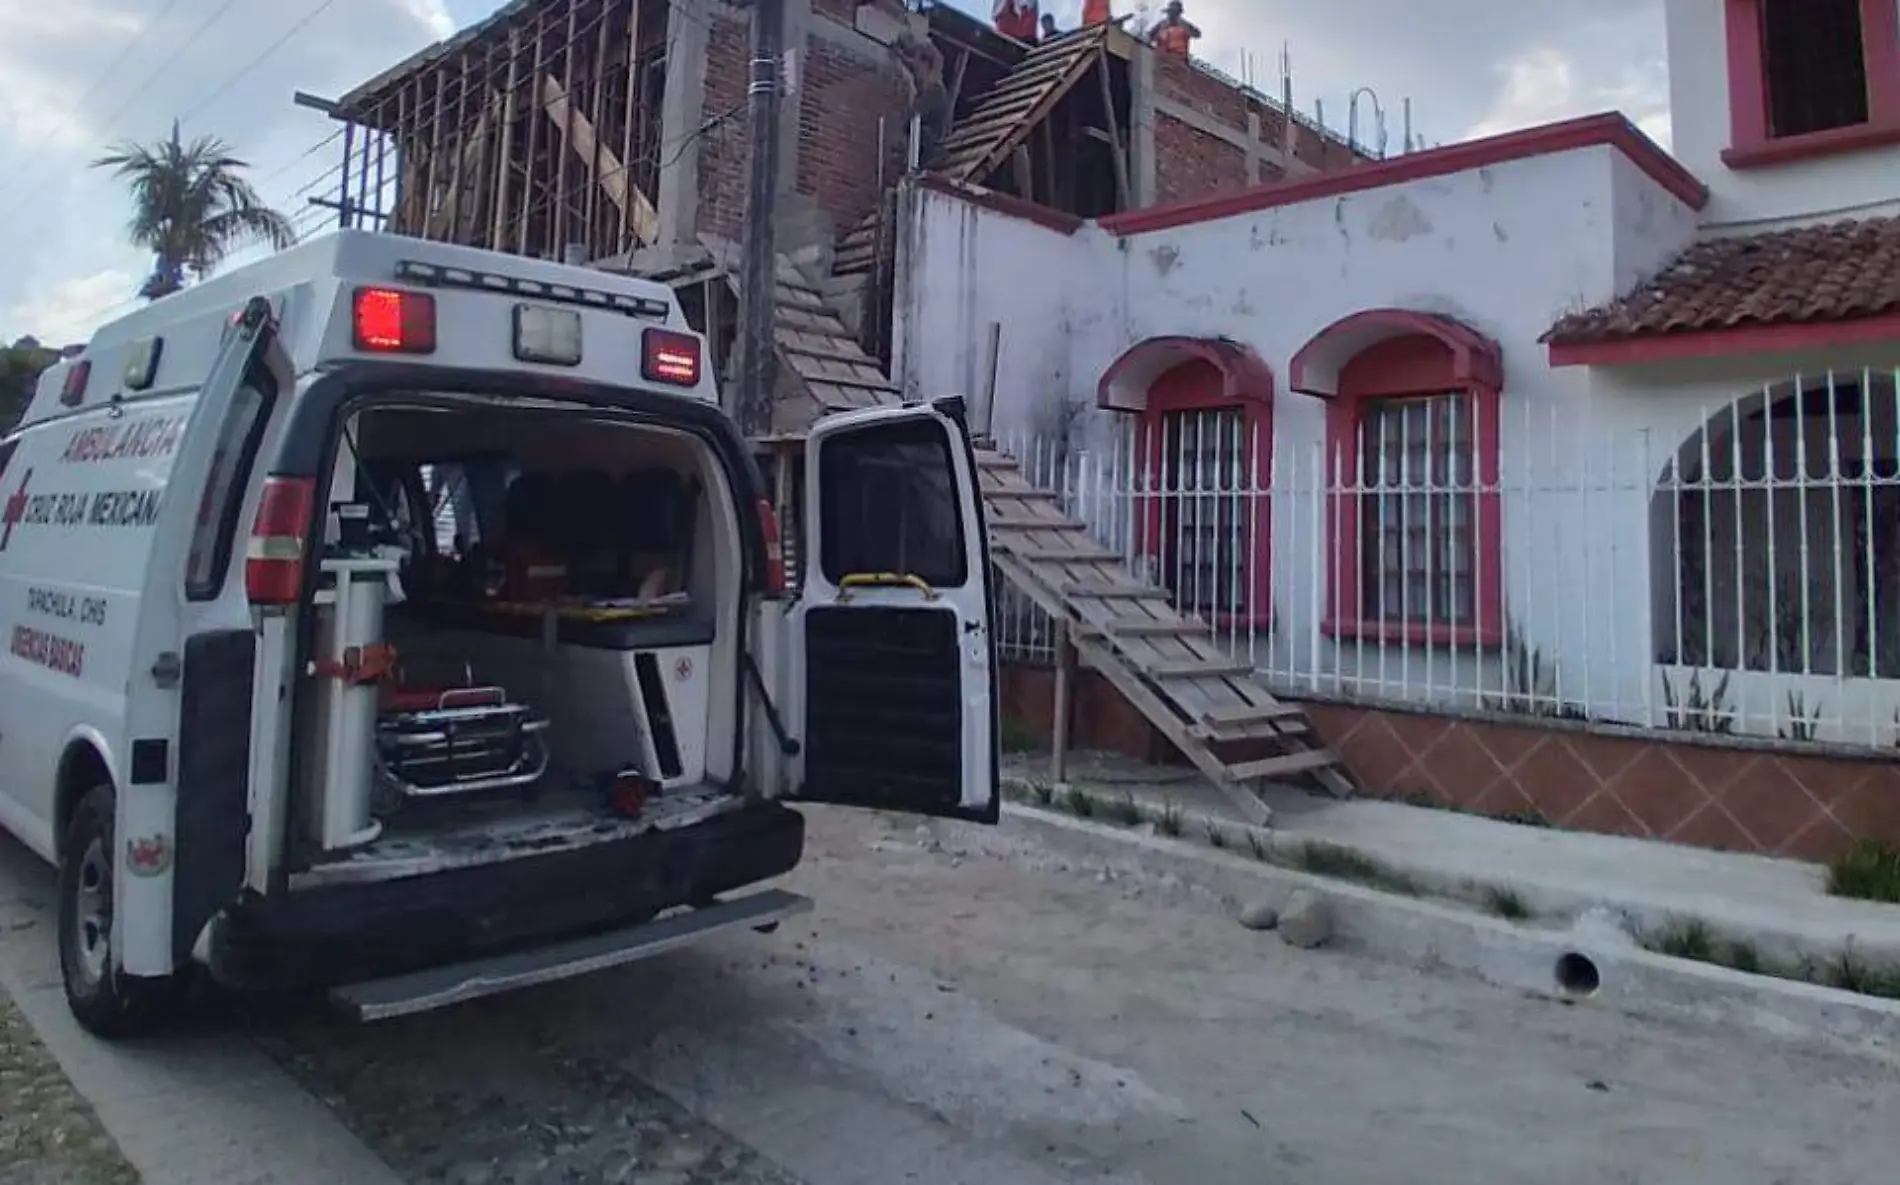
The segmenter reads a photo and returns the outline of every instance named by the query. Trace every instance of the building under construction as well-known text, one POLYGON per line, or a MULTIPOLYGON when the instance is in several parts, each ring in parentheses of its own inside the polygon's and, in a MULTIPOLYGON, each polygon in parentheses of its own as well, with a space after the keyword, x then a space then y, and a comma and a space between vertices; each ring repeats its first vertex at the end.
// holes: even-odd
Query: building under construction
MULTIPOLYGON (((639 249, 735 240, 744 214, 745 97, 749 60, 749 10, 718 0, 515 0, 488 18, 353 89, 332 107, 345 126, 341 191, 334 200, 345 223, 543 257, 609 261, 639 249)), ((1039 48, 1016 43, 954 8, 935 3, 910 12, 897 0, 812 0, 788 13, 788 104, 781 185, 781 243, 788 249, 836 245, 838 271, 868 275, 878 269, 884 199, 910 163, 916 72, 892 46, 904 33, 933 45, 952 114, 927 165, 932 172, 1083 217, 1214 194, 1363 159, 1352 147, 1274 101, 1187 61, 1157 55, 1115 26, 1074 33, 1039 48)))
POLYGON ((592 258, 624 252, 659 234, 651 196, 660 170, 660 121, 667 77, 668 0, 515 0, 487 20, 409 59, 347 94, 335 107, 345 124, 339 207, 345 223, 543 257, 573 250, 592 258))
MULTIPOLYGON (((948 186, 1072 230, 1081 219, 1218 194, 1361 162, 1362 154, 1290 109, 1184 58, 1160 54, 1116 26, 1096 26, 1029 47, 944 4, 912 10, 896 0, 802 0, 787 12, 788 107, 781 132, 771 426, 759 441, 785 522, 800 523, 799 465, 773 464, 825 412, 899 402, 904 394, 889 376, 900 207, 921 143, 931 145, 915 184, 948 186), (934 108, 943 118, 926 138, 916 124, 934 108)), ((749 149, 744 140, 750 10, 718 0, 517 0, 490 18, 355 89, 332 106, 345 123, 348 165, 337 206, 347 222, 489 248, 629 270, 669 282, 707 341, 715 372, 728 377, 749 149)), ((1119 558, 1085 548, 1089 529, 1061 512, 1053 495, 1029 486, 1011 460, 984 449, 979 454, 995 566, 1019 592, 1079 632, 1076 649, 1258 823, 1267 813, 1249 787, 1262 778, 1307 775, 1336 792, 1350 786, 1334 755, 1316 744, 1297 711, 1185 645, 1206 626, 1176 613, 1167 587, 1132 583, 1119 558), (1101 621, 1134 605, 1145 623, 1137 638, 1102 632, 1101 621)))

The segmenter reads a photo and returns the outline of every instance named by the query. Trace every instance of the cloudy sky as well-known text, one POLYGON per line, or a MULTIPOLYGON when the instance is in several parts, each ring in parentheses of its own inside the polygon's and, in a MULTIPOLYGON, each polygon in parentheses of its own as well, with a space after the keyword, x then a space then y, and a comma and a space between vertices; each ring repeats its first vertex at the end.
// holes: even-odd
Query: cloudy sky
MULTIPOLYGON (((162 137, 174 117, 192 134, 219 135, 253 165, 251 178, 266 198, 309 226, 319 212, 305 207, 311 185, 337 166, 338 144, 317 148, 334 129, 325 118, 291 104, 294 89, 333 96, 498 5, 495 0, 0 0, 0 220, 10 231, 0 278, 0 341, 31 333, 54 343, 82 339, 101 318, 128 309, 149 261, 122 243, 127 207, 113 180, 86 165, 110 143, 162 137)), ((1429 143, 1446 142, 1605 109, 1620 108, 1666 144, 1667 100, 1662 54, 1662 0, 1597 0, 1589 7, 1558 0, 1342 0, 1187 0, 1188 14, 1206 33, 1199 50, 1209 61, 1270 91, 1278 90, 1282 49, 1290 54, 1296 103, 1308 112, 1321 100, 1329 124, 1343 125, 1349 93, 1370 86, 1387 113, 1389 145, 1401 144, 1403 100, 1410 98, 1414 132, 1429 143)), ((1043 0, 1059 19, 1071 18, 1081 0, 1043 0)), ((1373 137, 1367 103, 1361 99, 1361 139, 1373 137)), ((962 7, 987 9, 987 0, 953 0, 962 7)))

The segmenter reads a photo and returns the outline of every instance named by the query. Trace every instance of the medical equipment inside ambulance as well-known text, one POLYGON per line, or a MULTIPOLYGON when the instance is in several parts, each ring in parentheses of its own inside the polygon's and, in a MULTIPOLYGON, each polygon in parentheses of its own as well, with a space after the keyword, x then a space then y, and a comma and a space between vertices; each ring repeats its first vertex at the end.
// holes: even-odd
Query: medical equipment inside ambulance
MULTIPOLYGON (((578 625, 659 623, 692 607, 689 586, 694 489, 665 468, 612 472, 527 468, 505 453, 483 453, 423 464, 382 456, 366 460, 354 435, 347 435, 332 487, 317 571, 315 647, 305 675, 314 682, 317 759, 307 774, 320 792, 305 795, 305 837, 326 853, 362 849, 395 828, 428 826, 432 809, 534 802, 550 792, 589 795, 604 816, 637 817, 683 771, 670 706, 653 652, 575 652, 562 644, 563 631, 578 625), (621 694, 600 697, 631 709, 619 728, 570 729, 565 740, 549 709, 573 721, 588 680, 574 678, 580 664, 591 664, 590 677, 619 683, 621 694)), ((692 671, 693 655, 680 654, 669 665, 681 682, 692 671)))

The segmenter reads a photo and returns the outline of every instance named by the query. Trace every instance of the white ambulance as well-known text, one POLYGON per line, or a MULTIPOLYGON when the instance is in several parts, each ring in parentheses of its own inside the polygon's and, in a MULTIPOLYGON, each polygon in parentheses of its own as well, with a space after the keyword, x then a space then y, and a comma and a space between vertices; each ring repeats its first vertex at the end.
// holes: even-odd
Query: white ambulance
POLYGON ((803 852, 803 819, 786 802, 830 802, 994 823, 998 809, 989 571, 974 457, 957 400, 836 416, 811 432, 801 476, 798 588, 785 590, 775 516, 671 289, 649 281, 398 237, 343 231, 209 281, 102 328, 82 354, 55 364, 0 456, 0 823, 58 869, 58 950, 71 1010, 95 1034, 126 1036, 158 1026, 197 969, 236 989, 321 985, 358 1018, 393 1016, 623 962, 729 928, 767 928, 810 903, 780 890, 728 895, 791 870, 803 852))

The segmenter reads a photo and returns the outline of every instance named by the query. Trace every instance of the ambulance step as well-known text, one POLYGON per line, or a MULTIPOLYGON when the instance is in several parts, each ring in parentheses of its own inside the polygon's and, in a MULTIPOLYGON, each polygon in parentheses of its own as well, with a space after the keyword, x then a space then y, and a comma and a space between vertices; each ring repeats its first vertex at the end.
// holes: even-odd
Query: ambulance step
POLYGON ((722 931, 766 927, 813 909, 811 899, 780 890, 769 890, 730 901, 674 914, 645 924, 526 951, 480 959, 456 965, 340 987, 332 990, 329 997, 356 1020, 370 1022, 420 1013, 506 991, 556 981, 633 962, 689 944, 722 931))

